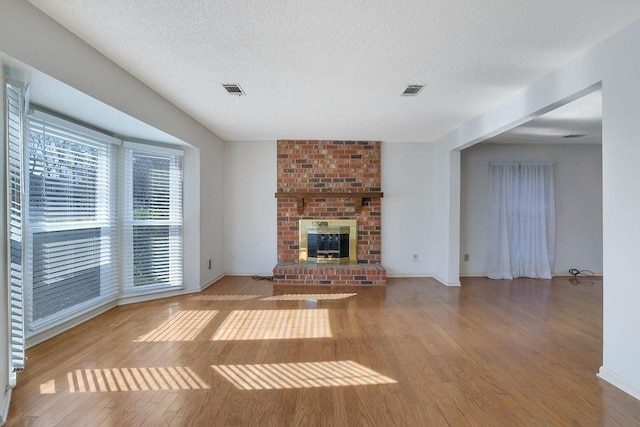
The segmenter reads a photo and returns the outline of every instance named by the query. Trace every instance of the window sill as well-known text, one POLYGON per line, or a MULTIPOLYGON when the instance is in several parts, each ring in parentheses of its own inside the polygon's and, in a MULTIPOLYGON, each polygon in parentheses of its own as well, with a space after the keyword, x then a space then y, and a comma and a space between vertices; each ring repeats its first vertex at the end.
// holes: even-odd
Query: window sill
POLYGON ((183 294, 186 288, 182 285, 172 286, 168 286, 156 287, 148 287, 145 289, 141 289, 127 288, 118 300, 118 305, 123 305, 146 301, 154 299, 165 298, 183 294))

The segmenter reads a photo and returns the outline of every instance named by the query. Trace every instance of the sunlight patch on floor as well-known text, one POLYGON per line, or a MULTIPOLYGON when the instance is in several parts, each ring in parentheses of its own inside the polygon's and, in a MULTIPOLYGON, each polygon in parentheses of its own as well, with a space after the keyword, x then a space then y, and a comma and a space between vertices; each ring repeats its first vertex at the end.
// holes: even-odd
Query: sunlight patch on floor
POLYGON ((263 295, 197 295, 192 297, 193 300, 214 301, 242 301, 255 298, 261 297, 263 295))
POLYGON ((217 310, 182 310, 172 316, 150 332, 138 338, 135 342, 164 342, 187 341, 193 341, 198 334, 202 331, 218 312, 217 310))
POLYGON ((184 390, 192 390, 209 389, 210 387, 203 381, 188 367, 139 367, 141 368, 80 369, 67 373, 67 377, 70 393, 86 393, 132 391, 184 390))
POLYGON ((40 394, 55 394, 56 390, 55 389, 55 380, 51 380, 44 383, 40 384, 40 394))
POLYGON ((258 390, 327 387, 385 384, 397 383, 397 381, 380 374, 353 361, 331 361, 329 362, 293 363, 271 364, 237 365, 215 365, 211 367, 240 390, 258 390))
POLYGON ((294 310, 235 310, 230 313, 210 340, 216 341, 229 340, 257 340, 280 339, 321 338, 331 338, 332 334, 329 319, 329 311, 325 309, 309 310, 298 309, 294 310))
POLYGON ((337 300, 349 298, 357 295, 357 293, 338 293, 334 294, 286 294, 262 298, 261 301, 294 301, 317 300, 337 300))

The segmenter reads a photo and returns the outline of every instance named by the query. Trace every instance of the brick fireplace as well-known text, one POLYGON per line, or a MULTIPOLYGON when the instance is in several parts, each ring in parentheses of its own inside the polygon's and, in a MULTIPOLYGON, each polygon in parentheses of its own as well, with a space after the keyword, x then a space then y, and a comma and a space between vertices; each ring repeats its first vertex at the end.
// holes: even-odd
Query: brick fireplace
POLYGON ((386 281, 386 271, 381 265, 381 198, 380 141, 330 141, 280 140, 277 144, 277 209, 278 263, 274 269, 274 285, 384 285, 386 281), (299 219, 322 220, 357 220, 357 265, 299 264, 299 223, 299 219))

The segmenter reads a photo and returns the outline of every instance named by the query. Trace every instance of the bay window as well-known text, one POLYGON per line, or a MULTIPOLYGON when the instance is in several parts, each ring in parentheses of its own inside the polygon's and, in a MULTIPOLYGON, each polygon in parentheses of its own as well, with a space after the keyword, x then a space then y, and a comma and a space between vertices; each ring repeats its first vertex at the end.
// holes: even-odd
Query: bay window
POLYGON ((182 151, 146 144, 125 142, 87 127, 36 109, 28 117, 28 144, 26 160, 27 215, 28 219, 26 269, 26 313, 27 335, 34 334, 124 295, 182 286, 182 151))

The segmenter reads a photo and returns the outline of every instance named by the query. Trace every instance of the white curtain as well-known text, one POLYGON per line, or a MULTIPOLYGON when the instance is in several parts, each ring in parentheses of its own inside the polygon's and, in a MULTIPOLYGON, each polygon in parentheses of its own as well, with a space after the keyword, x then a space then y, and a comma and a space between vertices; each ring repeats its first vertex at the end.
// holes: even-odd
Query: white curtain
POLYGON ((555 256, 555 201, 553 163, 491 163, 490 169, 489 214, 489 228, 486 271, 489 278, 496 279, 512 279, 518 277, 540 278, 551 279, 555 256))

